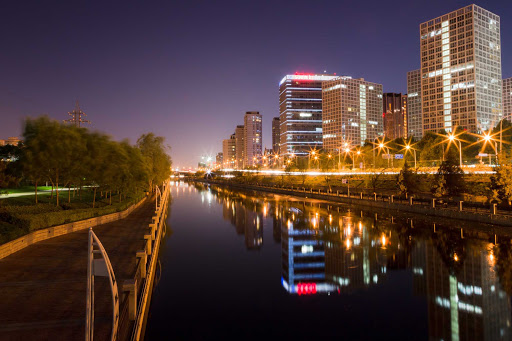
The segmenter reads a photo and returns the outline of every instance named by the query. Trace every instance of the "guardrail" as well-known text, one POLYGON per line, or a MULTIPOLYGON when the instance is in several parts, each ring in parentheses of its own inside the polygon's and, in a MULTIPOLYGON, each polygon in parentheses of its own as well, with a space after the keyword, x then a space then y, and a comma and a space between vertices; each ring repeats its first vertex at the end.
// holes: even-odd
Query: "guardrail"
POLYGON ((155 213, 149 226, 148 233, 144 236, 145 242, 145 246, 144 250, 138 251, 136 255, 138 262, 137 270, 133 280, 124 281, 123 290, 128 296, 128 317, 134 324, 131 336, 131 341, 139 341, 143 335, 143 331, 150 303, 153 284, 154 282, 159 251, 160 244, 165 232, 166 225, 165 222, 168 212, 167 208, 170 196, 170 181, 164 182, 156 205, 155 213))

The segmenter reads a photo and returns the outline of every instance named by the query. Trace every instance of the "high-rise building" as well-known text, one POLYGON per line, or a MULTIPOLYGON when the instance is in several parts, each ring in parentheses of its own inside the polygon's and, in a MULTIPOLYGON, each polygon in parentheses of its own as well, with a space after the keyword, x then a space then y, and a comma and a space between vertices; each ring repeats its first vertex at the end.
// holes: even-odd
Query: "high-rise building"
POLYGON ((421 70, 420 69, 407 72, 407 88, 408 92, 407 97, 407 136, 416 138, 418 140, 423 137, 423 123, 421 93, 421 70))
POLYGON ((323 143, 322 136, 322 82, 336 78, 335 75, 294 74, 296 75, 286 75, 279 84, 280 129, 280 153, 284 155, 287 154, 306 155, 312 148, 321 148, 323 143))
POLYGON ((383 93, 383 119, 384 135, 388 138, 393 140, 397 138, 407 138, 407 115, 406 111, 407 105, 407 97, 399 93, 383 93))
POLYGON ((502 98, 503 96, 503 118, 512 121, 512 78, 506 78, 508 79, 503 79, 502 83, 503 93, 502 98))
POLYGON ((244 153, 243 157, 244 161, 244 167, 249 167, 254 166, 261 163, 262 159, 262 117, 258 111, 254 111, 252 112, 246 112, 244 119, 244 153))
POLYGON ((279 153, 280 137, 280 118, 278 117, 274 117, 272 121, 272 148, 274 153, 279 153))
POLYGON ((218 166, 222 166, 223 164, 223 154, 224 156, 223 152, 220 152, 216 154, 216 165, 218 166))
POLYGON ((235 147, 236 157, 235 168, 238 169, 243 169, 244 167, 244 125, 237 125, 236 130, 235 128, 236 149, 235 147))
POLYGON ((224 168, 235 168, 236 162, 236 138, 235 134, 232 134, 229 139, 227 139, 223 140, 223 164, 224 168))
POLYGON ((444 129, 451 132, 456 126, 474 133, 490 130, 502 118, 502 111, 500 17, 476 5, 470 5, 425 22, 420 25, 423 128, 424 132, 444 129))
POLYGON ((373 140, 383 135, 383 121, 382 116, 383 100, 382 85, 366 81, 362 78, 356 79, 349 77, 338 77, 332 80, 323 82, 322 86, 323 92, 323 125, 322 123, 324 149, 331 151, 338 150, 344 143, 348 143, 353 146, 364 144, 365 140, 373 140))

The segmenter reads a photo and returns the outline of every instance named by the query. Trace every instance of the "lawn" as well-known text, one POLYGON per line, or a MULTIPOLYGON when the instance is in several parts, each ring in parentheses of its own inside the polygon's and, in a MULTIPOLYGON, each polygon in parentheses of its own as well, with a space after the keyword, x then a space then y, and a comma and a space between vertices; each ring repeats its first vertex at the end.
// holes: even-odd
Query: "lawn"
POLYGON ((117 212, 124 210, 144 197, 143 192, 119 200, 119 195, 113 195, 112 201, 106 197, 105 193, 97 192, 96 197, 95 208, 92 207, 93 197, 93 191, 90 189, 84 189, 81 196, 73 191, 59 192, 59 206, 56 205, 56 195, 51 196, 47 194, 38 196, 39 203, 36 206, 34 196, 23 196, 0 199, 0 244, 4 243, 36 230, 117 212))
MULTIPOLYGON (((21 186, 23 187, 13 188, 8 188, 1 191, 8 193, 6 194, 25 193, 34 193, 35 191, 35 186, 21 186)), ((50 186, 38 186, 38 191, 51 191, 52 187, 50 186)))

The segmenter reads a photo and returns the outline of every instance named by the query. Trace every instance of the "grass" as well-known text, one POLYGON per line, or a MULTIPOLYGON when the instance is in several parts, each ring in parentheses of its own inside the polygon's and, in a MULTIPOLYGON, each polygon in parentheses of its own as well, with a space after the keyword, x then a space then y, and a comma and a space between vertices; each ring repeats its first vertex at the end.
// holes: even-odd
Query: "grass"
POLYGON ((73 196, 73 190, 68 197, 68 191, 60 193, 59 198, 59 206, 56 205, 56 196, 46 195, 38 196, 39 203, 36 206, 34 196, 26 196, 7 198, 0 200, 0 245, 36 230, 117 212, 122 211, 143 198, 143 193, 123 198, 122 202, 119 202, 119 196, 113 195, 111 206, 109 200, 105 195, 102 197, 101 192, 97 192, 95 205, 94 209, 92 206, 93 196, 93 191, 89 189, 84 189, 81 198, 77 193, 73 196))
MULTIPOLYGON (((2 190, 4 191, 8 194, 23 193, 34 193, 35 191, 35 186, 21 186, 23 187, 13 188, 9 188, 2 190)), ((50 186, 38 186, 38 191, 44 191, 48 190, 51 191, 52 187, 50 186)))

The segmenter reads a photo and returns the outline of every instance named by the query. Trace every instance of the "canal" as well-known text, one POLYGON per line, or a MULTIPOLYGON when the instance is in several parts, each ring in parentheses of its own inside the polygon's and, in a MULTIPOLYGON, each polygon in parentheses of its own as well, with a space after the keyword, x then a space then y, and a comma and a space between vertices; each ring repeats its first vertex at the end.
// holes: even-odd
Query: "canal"
POLYGON ((371 212, 340 204, 268 194, 232 190, 228 188, 176 182, 172 184, 172 207, 168 223, 169 229, 161 247, 159 269, 146 328, 146 340, 278 339, 289 340, 337 338, 345 340, 379 339, 408 340, 511 340, 511 320, 512 256, 510 236, 498 235, 496 245, 494 234, 482 232, 485 227, 411 216, 392 216, 386 211, 371 212))

